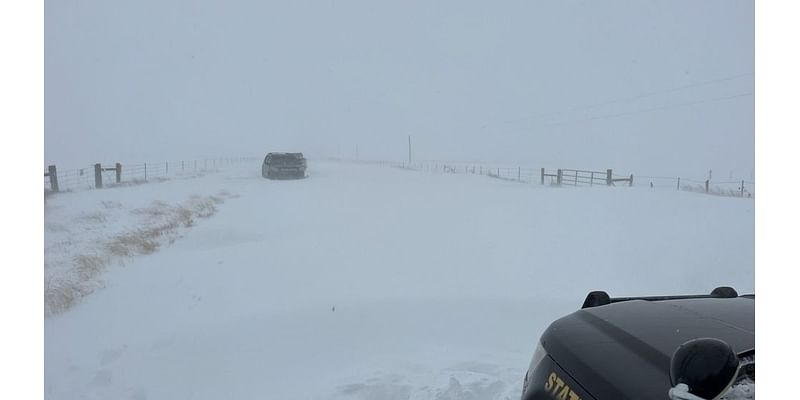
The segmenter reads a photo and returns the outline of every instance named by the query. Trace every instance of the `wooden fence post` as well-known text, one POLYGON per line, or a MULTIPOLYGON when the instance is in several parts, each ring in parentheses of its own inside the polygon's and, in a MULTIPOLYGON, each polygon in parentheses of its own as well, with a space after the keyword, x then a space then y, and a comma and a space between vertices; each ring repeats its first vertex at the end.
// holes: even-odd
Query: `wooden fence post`
POLYGON ((48 166, 48 171, 47 175, 49 178, 51 189, 54 192, 59 192, 59 187, 57 175, 57 170, 55 165, 52 165, 48 166))
POLYGON ((521 181, 521 167, 518 167, 518 181, 521 181))
POLYGON ((121 163, 116 163, 115 167, 116 179, 116 183, 121 183, 121 176, 122 168, 121 163))
POLYGON ((677 180, 677 190, 680 190, 680 177, 678 177, 677 180))
POLYGON ((96 188, 102 188, 103 186, 102 181, 102 177, 101 164, 97 163, 94 165, 95 177, 95 184, 96 188))
POLYGON ((613 185, 612 174, 612 169, 607 169, 606 174, 606 181, 608 186, 609 186, 613 185))
POLYGON ((169 171, 169 163, 167 162, 165 162, 165 175, 168 175, 169 171))
POLYGON ((144 163, 144 180, 147 181, 147 165, 148 164, 144 163))
POLYGON ((56 192, 60 191, 59 190, 56 167, 55 165, 52 165, 48 166, 48 172, 45 173, 45 177, 49 177, 50 187, 51 185, 51 191, 56 192))
POLYGON ((741 185, 740 192, 741 190, 741 197, 744 197, 744 180, 742 180, 741 185))
POLYGON ((706 180, 705 183, 705 192, 708 193, 709 191, 709 181, 711 180, 706 180))
POLYGON ((590 186, 593 186, 594 175, 594 171, 591 171, 590 180, 590 186))
POLYGON ((575 179, 574 186, 577 186, 578 180, 578 172, 576 169, 575 174, 575 179))
POLYGON ((541 185, 544 185, 545 181, 545 168, 542 167, 541 170, 541 185))
POLYGON ((633 174, 630 175, 629 186, 631 186, 633 185, 633 174))
POLYGON ((562 171, 563 170, 559 169, 557 171, 557 184, 560 185, 561 185, 562 181, 562 171))

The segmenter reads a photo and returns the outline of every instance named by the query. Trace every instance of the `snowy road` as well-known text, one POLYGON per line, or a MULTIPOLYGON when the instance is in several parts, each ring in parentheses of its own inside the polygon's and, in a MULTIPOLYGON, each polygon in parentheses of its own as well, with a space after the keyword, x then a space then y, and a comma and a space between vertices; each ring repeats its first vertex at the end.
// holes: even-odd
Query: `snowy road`
MULTIPOLYGON (((45 318, 45 394, 50 399, 517 399, 522 377, 539 335, 551 320, 578 308, 587 292, 601 288, 617 295, 704 293, 719 285, 732 285, 741 292, 754 291, 754 201, 646 188, 552 188, 474 176, 436 174, 365 165, 310 162, 310 178, 299 181, 268 181, 261 178, 258 165, 195 178, 99 191, 69 193, 49 199, 45 211, 46 249, 62 228, 77 214, 101 208, 101 204, 117 204, 90 233, 112 236, 123 222, 128 227, 140 220, 129 218, 133 210, 158 200, 168 203, 224 192, 229 194, 214 215, 180 229, 175 241, 150 254, 111 263, 102 275, 104 286, 67 311, 45 318)), ((79 241, 70 251, 83 251, 79 241)))

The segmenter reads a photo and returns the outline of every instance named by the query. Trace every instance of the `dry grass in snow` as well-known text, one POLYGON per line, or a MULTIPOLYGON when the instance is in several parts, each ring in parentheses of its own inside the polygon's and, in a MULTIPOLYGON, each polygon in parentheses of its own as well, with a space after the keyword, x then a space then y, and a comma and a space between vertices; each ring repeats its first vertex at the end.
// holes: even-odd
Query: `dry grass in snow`
POLYGON ((52 224, 45 227, 53 232, 66 233, 64 239, 45 247, 45 314, 50 315, 65 311, 84 297, 103 287, 102 274, 108 266, 115 262, 124 262, 132 257, 154 253, 162 246, 173 243, 181 234, 181 230, 193 226, 197 220, 212 217, 226 198, 236 197, 227 192, 221 192, 216 195, 204 196, 193 196, 181 203, 173 204, 162 201, 155 201, 146 207, 133 209, 128 213, 135 217, 134 227, 127 228, 109 238, 101 235, 104 230, 96 229, 109 221, 116 213, 125 212, 123 205, 118 202, 102 201, 103 210, 81 213, 73 220, 74 232, 62 224, 52 224))

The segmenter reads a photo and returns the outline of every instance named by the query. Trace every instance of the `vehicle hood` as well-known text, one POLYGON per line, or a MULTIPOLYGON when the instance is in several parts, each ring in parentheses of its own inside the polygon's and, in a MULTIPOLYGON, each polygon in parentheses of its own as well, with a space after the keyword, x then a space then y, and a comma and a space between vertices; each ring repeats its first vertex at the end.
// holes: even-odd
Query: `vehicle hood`
POLYGON ((633 300, 580 310, 554 322, 542 336, 542 345, 555 362, 597 399, 666 399, 670 385, 669 372, 671 356, 679 345, 691 339, 702 337, 712 337, 727 341, 738 355, 755 348, 755 336, 754 299, 739 297, 722 299, 688 299, 657 301, 633 300))

